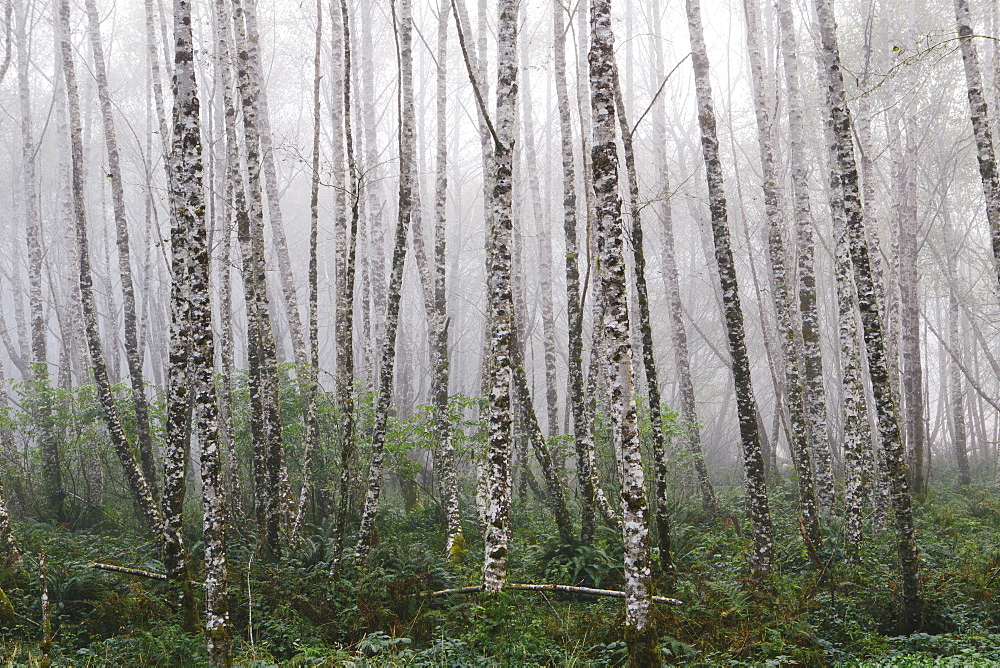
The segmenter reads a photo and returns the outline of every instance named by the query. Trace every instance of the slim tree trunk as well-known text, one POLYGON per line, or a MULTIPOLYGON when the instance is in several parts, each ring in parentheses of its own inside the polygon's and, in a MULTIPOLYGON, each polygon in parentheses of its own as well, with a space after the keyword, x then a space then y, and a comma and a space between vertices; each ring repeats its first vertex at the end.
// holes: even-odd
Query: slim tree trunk
POLYGON ((668 505, 666 440, 664 435, 661 408, 661 400, 653 342, 648 290, 645 272, 645 261, 638 179, 632 141, 632 130, 628 123, 617 67, 615 66, 613 77, 613 89, 625 158, 629 193, 630 213, 632 221, 631 229, 638 314, 638 327, 648 395, 655 475, 656 521, 660 565, 665 589, 671 593, 676 583, 676 574, 672 556, 670 517, 668 505))
POLYGON ((219 345, 221 362, 220 437, 225 444, 228 454, 230 473, 227 480, 231 512, 234 517, 242 517, 242 487, 238 466, 239 458, 236 450, 232 382, 234 362, 232 314, 232 284, 230 266, 232 259, 232 234, 237 212, 245 210, 245 198, 240 171, 240 160, 236 126, 236 110, 233 98, 234 84, 232 70, 233 65, 230 46, 230 31, 231 17, 225 0, 216 0, 215 34, 218 75, 221 82, 226 156, 223 192, 222 263, 220 270, 220 301, 222 328, 219 345))
POLYGON ((31 361, 27 376, 36 402, 34 412, 39 428, 38 441, 42 463, 42 492, 48 515, 59 524, 66 520, 64 505, 66 494, 62 478, 59 444, 52 426, 52 407, 48 396, 47 329, 43 311, 42 296, 43 253, 41 220, 38 210, 35 154, 37 149, 33 138, 29 81, 30 64, 28 47, 28 2, 19 2, 16 20, 17 63, 19 106, 20 111, 23 194, 28 261, 31 361))
POLYGON ((434 312, 432 318, 431 347, 431 361, 432 371, 431 392, 435 413, 435 429, 440 449, 440 474, 446 515, 447 531, 446 553, 452 562, 460 561, 465 551, 465 539, 462 531, 458 492, 458 476, 455 465, 455 453, 448 404, 449 376, 448 337, 449 323, 446 298, 446 252, 448 164, 447 138, 448 126, 447 111, 448 95, 447 79, 448 33, 450 0, 439 0, 436 95, 436 129, 437 133, 435 190, 434 265, 434 312))
POLYGON ((283 448, 278 393, 278 377, 275 339, 272 327, 266 285, 261 174, 261 146, 258 122, 261 111, 257 103, 261 82, 252 75, 253 63, 258 59, 256 39, 248 39, 251 23, 242 5, 234 1, 234 16, 239 75, 238 83, 243 109, 243 129, 249 189, 248 206, 236 214, 241 222, 239 234, 243 255, 245 291, 247 300, 251 406, 260 417, 255 421, 256 431, 252 429, 255 471, 255 506, 258 522, 263 524, 264 543, 271 557, 276 558, 281 554, 281 526, 288 510, 282 482, 283 448))
POLYGON ((616 77, 610 0, 592 0, 590 7, 591 16, 589 66, 593 131, 593 146, 591 154, 601 267, 600 288, 605 307, 604 318, 600 325, 604 332, 613 444, 618 459, 621 488, 624 552, 625 600, 625 636, 628 642, 630 665, 645 666, 656 662, 654 637, 650 625, 651 592, 650 543, 641 452, 637 423, 626 281, 626 274, 619 188, 614 86, 616 77))
MULTIPOLYGON (((360 560, 366 558, 376 540, 375 523, 379 501, 388 416, 392 395, 395 353, 404 265, 407 251, 407 238, 414 207, 415 118, 412 67, 412 29, 411 0, 399 0, 399 17, 394 14, 394 25, 398 42, 399 54, 398 68, 400 85, 398 102, 399 124, 399 159, 400 163, 398 212, 391 271, 388 287, 385 320, 385 337, 381 351, 372 440, 371 461, 367 490, 356 552, 360 560)), ((351 162, 350 135, 348 131, 348 155, 351 162)), ((349 77, 345 75, 345 90, 349 91, 349 77)), ((349 105, 345 105, 345 119, 348 118, 349 105)), ((345 99, 349 99, 349 93, 345 93, 345 99)))
POLYGON ((95 0, 86 0, 86 10, 88 17, 90 38, 103 124, 108 162, 108 172, 111 188, 121 283, 124 326, 123 330, 126 358, 132 390, 133 403, 136 416, 136 429, 142 470, 154 498, 158 496, 152 441, 150 431, 149 414, 142 369, 142 357, 138 342, 135 293, 132 278, 129 235, 117 137, 100 29, 100 21, 95 0))
POLYGON ((753 570, 760 574, 769 573, 773 567, 773 532, 769 509, 755 399, 751 381, 749 360, 746 349, 742 310, 736 273, 730 242, 722 169, 709 76, 709 64, 703 33, 699 0, 687 0, 687 11, 698 104, 698 113, 708 186, 712 227, 715 244, 715 254, 720 275, 728 341, 737 401, 745 474, 748 507, 754 535, 753 570))
MULTIPOLYGON (((759 20, 757 0, 744 0, 747 45, 749 56, 763 182, 764 206, 768 222, 768 253, 772 269, 773 296, 781 345, 788 415, 791 427, 789 445, 798 480, 799 506, 805 530, 805 536, 812 549, 820 549, 822 540, 819 525, 817 503, 813 480, 813 463, 809 425, 807 421, 804 382, 799 360, 805 356, 800 344, 802 334, 793 316, 793 294, 792 271, 786 269, 786 255, 783 236, 786 225, 779 196, 774 154, 774 128, 770 113, 759 41, 759 20)), ((828 480, 832 498, 832 476, 828 480)), ((831 472, 827 461, 827 476, 831 472)))
POLYGON ((560 127, 560 138, 563 184, 563 226, 565 245, 565 267, 567 286, 569 405, 572 410, 577 464, 577 474, 581 497, 581 539, 588 544, 593 543, 596 498, 591 465, 592 438, 589 427, 584 390, 583 357, 583 308, 580 295, 579 248, 577 240, 577 200, 571 116, 566 68, 564 7, 559 3, 553 3, 553 43, 556 93, 560 127))
POLYGON ((65 79, 69 113, 72 169, 72 201, 75 224, 79 278, 79 287, 83 309, 84 324, 98 398, 109 434, 123 468, 127 484, 143 514, 149 529, 158 544, 162 538, 164 529, 162 517, 148 485, 134 456, 118 415, 109 380, 98 328, 97 314, 94 299, 86 216, 84 186, 84 160, 79 96, 70 37, 70 11, 68 0, 62 0, 59 4, 60 52, 63 74, 65 79))
MULTIPOLYGON (((232 662, 228 602, 225 524, 226 520, 218 442, 217 401, 214 380, 214 349, 209 278, 209 251, 202 185, 202 154, 198 91, 194 69, 194 45, 191 24, 191 8, 186 0, 174 0, 175 71, 174 90, 173 181, 169 188, 175 205, 172 240, 182 233, 187 238, 180 255, 173 256, 174 290, 188 301, 182 308, 176 300, 173 307, 187 318, 180 329, 183 339, 172 339, 172 348, 187 350, 185 357, 176 361, 187 366, 187 387, 171 386, 171 398, 192 410, 200 452, 203 493, 205 563, 205 622, 210 666, 229 666, 232 662), (178 287, 179 278, 185 282, 178 287)), ((180 542, 180 510, 178 506, 169 524, 180 542)), ((171 449, 178 450, 179 433, 170 431, 171 449)), ((167 409, 172 416, 179 412, 172 403, 167 409)))
MULTIPOLYGON (((789 160, 791 164, 792 200, 798 255, 798 308, 801 320, 801 330, 795 333, 800 342, 804 364, 800 381, 804 394, 804 404, 815 476, 816 489, 821 509, 828 512, 833 506, 834 489, 830 447, 828 436, 825 392, 823 382, 823 362, 821 357, 814 260, 813 224, 808 181, 809 166, 805 154, 804 115, 794 20, 787 0, 780 0, 777 4, 781 38, 781 51, 788 101, 789 160)), ((789 300, 795 296, 791 285, 793 272, 788 270, 789 300)))
MULTIPOLYGON (((322 72, 321 65, 322 43, 322 0, 316 0, 316 32, 314 58, 312 171, 310 189, 310 231, 309 235, 308 304, 309 367, 301 372, 307 374, 305 417, 305 451, 303 457, 303 479, 291 534, 293 539, 297 536, 304 518, 313 480, 313 460, 318 428, 317 417, 317 403, 319 366, 318 307, 318 235, 321 138, 321 88, 322 72)), ((346 8, 342 7, 343 19, 346 23, 346 8)))
POLYGON ((985 197, 987 218, 990 228, 992 249, 995 262, 995 268, 1000 278, 1000 179, 998 175, 996 158, 989 121, 987 104, 984 94, 976 47, 974 43, 968 0, 954 0, 959 37, 966 77, 971 118, 977 149, 977 158, 985 197))
POLYGON ((878 419, 879 433, 885 457, 894 513, 897 544, 903 579, 899 626, 900 633, 910 633, 918 629, 922 622, 923 597, 909 491, 906 477, 905 454, 900 433, 897 410, 890 386, 882 324, 879 314, 865 234, 865 227, 858 186, 858 176, 854 155, 850 116, 846 103, 832 3, 828 0, 814 0, 820 25, 821 49, 827 76, 829 111, 835 138, 831 146, 831 192, 843 195, 851 260, 858 296, 869 371, 878 419))
POLYGON ((946 265, 949 287, 948 323, 949 327, 948 335, 950 352, 955 357, 948 362, 948 399, 951 414, 953 450, 955 454, 960 487, 971 483, 971 475, 967 444, 967 430, 965 414, 965 385, 961 365, 964 345, 961 329, 962 318, 959 300, 957 272, 959 241, 951 224, 949 206, 946 199, 942 204, 942 213, 945 223, 945 235, 950 249, 946 265))

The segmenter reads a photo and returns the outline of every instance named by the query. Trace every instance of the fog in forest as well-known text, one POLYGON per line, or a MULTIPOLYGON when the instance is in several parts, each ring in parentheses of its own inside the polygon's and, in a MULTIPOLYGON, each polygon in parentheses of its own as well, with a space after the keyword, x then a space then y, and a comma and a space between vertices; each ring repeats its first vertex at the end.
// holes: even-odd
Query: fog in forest
POLYGON ((1000 106, 1000 9, 982 0, 773 1, 344 0, 261 3, 251 0, 0 0, 0 629, 0 660, 15 665, 443 665, 865 665, 966 656, 977 666, 1000 661, 1000 623, 991 589, 1000 553, 1000 366, 999 362, 1000 182, 992 136, 1000 106))

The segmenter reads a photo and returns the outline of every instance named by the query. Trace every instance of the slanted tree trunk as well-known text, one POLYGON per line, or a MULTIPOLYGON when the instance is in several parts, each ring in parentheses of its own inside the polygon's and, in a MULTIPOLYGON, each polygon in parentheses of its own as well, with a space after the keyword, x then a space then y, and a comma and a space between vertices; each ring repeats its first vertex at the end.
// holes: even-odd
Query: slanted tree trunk
MULTIPOLYGON (((399 158, 400 162, 398 212, 391 271, 388 283, 383 345, 380 356, 379 377, 377 389, 369 476, 356 553, 359 559, 365 559, 376 541, 375 522, 380 494, 388 416, 392 395, 396 340, 404 265, 407 251, 407 238, 414 206, 415 117, 412 69, 412 29, 411 0, 399 0, 399 17, 394 14, 394 21, 399 47, 398 62, 400 87, 398 102, 399 125, 399 158)), ((351 162, 350 135, 348 131, 348 155, 351 162)), ((345 75, 345 90, 349 91, 349 77, 345 75)), ((350 106, 345 104, 345 121, 348 117, 350 106)), ((345 100, 349 100, 349 93, 345 93, 345 100)))
POLYGON ((604 333, 612 428, 612 439, 619 464, 623 523, 626 631, 631 666, 645 666, 660 662, 655 656, 655 641, 650 624, 651 592, 650 543, 640 443, 637 425, 626 279, 616 136, 614 39, 611 24, 611 0, 592 0, 589 64, 593 134, 593 146, 591 154, 601 267, 600 288, 605 307, 604 318, 600 325, 604 333))
POLYGON ((971 119, 977 148, 977 158, 985 197, 987 218, 990 228, 992 248, 995 262, 995 268, 1000 278, 1000 179, 998 175, 996 158, 989 120, 987 104, 984 94, 976 47, 974 43, 968 0, 954 0, 960 45, 962 53, 967 85, 971 119))
POLYGON ((308 385, 308 358, 295 285, 280 206, 279 189, 274 154, 268 102, 259 47, 259 29, 257 23, 256 0, 242 0, 249 44, 247 64, 249 68, 248 74, 256 91, 257 123, 259 135, 261 167, 270 223, 277 260, 282 295, 286 309, 295 362, 300 371, 298 373, 300 390, 306 393, 308 385))
POLYGON ((886 360, 886 350, 871 271, 858 185, 858 175, 854 157, 850 115, 846 103, 832 3, 828 0, 814 0, 820 26, 821 52, 828 77, 828 107, 834 133, 834 141, 831 145, 831 193, 843 192, 850 254, 858 296, 869 371, 894 512, 897 546, 903 579, 899 624, 900 633, 910 633, 920 628, 922 621, 923 597, 909 491, 906 476, 905 454, 901 438, 897 410, 892 394, 886 360))
MULTIPOLYGON (((657 167, 657 187, 659 194, 654 211, 661 224, 662 242, 661 258, 664 289, 666 296, 671 340, 680 400, 680 416, 684 424, 683 440, 693 460, 693 466, 701 493, 703 507, 714 514, 719 512, 718 502, 708 473, 701 446, 700 429, 690 365, 687 335, 684 322, 675 249, 669 173, 667 163, 665 146, 666 138, 665 123, 666 106, 663 100, 657 99, 652 110, 653 141, 654 157, 657 167)), ((653 40, 652 78, 655 83, 663 75, 664 66, 661 39, 654 36, 653 40)))
POLYGON ((754 542, 752 569, 759 574, 769 573, 773 567, 773 532, 769 509, 756 406, 746 348, 742 309, 730 240, 722 168, 709 75, 709 64, 703 33, 699 0, 687 0, 687 11, 698 104, 698 114, 708 187, 712 229, 715 245, 715 255, 719 269, 728 341, 735 387, 743 454, 748 509, 753 526, 754 542))
POLYGON ((132 390, 141 467, 154 498, 158 496, 152 441, 150 431, 148 408, 142 370, 142 355, 138 343, 135 292, 132 279, 129 235, 117 137, 100 29, 100 22, 95 0, 86 0, 86 10, 88 17, 90 38, 104 131, 108 162, 108 172, 111 188, 122 293, 123 331, 126 358, 132 390))
POLYGON ((70 11, 68 0, 61 0, 59 4, 60 56, 66 87, 70 126, 72 177, 71 181, 73 214, 75 223, 80 292, 87 341, 98 398, 109 434, 124 471, 126 482, 143 515, 154 540, 159 544, 163 537, 163 519, 134 455, 126 436, 114 402, 98 328, 97 314, 94 299, 86 216, 84 186, 84 161, 80 104, 70 36, 70 11))
POLYGON ((632 141, 632 130, 628 121, 617 68, 615 65, 613 77, 613 88, 616 110, 620 127, 630 198, 631 231, 637 299, 638 321, 643 364, 646 380, 650 415, 655 477, 656 521, 659 558, 664 588, 671 593, 676 583, 676 574, 672 556, 670 517, 668 505, 666 440, 664 435, 661 408, 661 400, 653 342, 648 290, 645 271, 645 260, 638 179, 632 141))

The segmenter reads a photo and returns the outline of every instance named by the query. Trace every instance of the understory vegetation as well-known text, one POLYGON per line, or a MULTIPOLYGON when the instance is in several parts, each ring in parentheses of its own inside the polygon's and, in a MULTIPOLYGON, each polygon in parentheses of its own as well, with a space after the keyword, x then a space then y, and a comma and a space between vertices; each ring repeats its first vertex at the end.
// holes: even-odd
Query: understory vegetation
MULTIPOLYGON (((860 565, 849 562, 838 517, 826 519, 819 567, 807 553, 800 535, 795 483, 786 470, 770 489, 776 536, 776 571, 767 579, 752 578, 740 485, 721 495, 723 518, 705 513, 683 485, 682 465, 676 464, 671 511, 679 606, 655 605, 655 626, 664 663, 690 665, 855 665, 942 666, 994 665, 1000 661, 1000 604, 995 593, 1000 572, 1000 494, 990 486, 957 488, 949 470, 935 470, 936 485, 915 511, 927 603, 923 630, 907 637, 895 637, 899 579, 894 543, 889 528, 867 535, 860 565)), ((270 564, 257 553, 258 539, 233 520, 229 541, 230 611, 236 632, 234 659, 238 665, 339 666, 598 666, 626 664, 622 604, 618 599, 559 593, 509 592, 491 598, 478 593, 429 597, 436 590, 480 584, 482 542, 470 502, 473 489, 464 489, 462 508, 468 547, 462 562, 450 565, 445 558, 445 517, 435 498, 419 485, 415 500, 402 480, 418 480, 419 469, 407 455, 408 444, 420 444, 421 412, 392 423, 395 483, 378 519, 379 543, 363 568, 346 559, 335 569, 330 520, 317 516, 299 544, 270 564)), ((0 665, 39 665, 41 630, 38 554, 46 553, 53 628, 53 665, 202 666, 208 661, 202 634, 184 634, 168 583, 90 568, 93 561, 164 572, 154 544, 144 538, 110 469, 104 505, 75 513, 75 526, 20 519, 13 526, 24 554, 14 569, 0 571, 0 585, 15 611, 0 640, 0 665)), ((510 582, 571 584, 622 590, 621 534, 601 528, 594 546, 559 540, 548 511, 530 489, 514 499, 510 582)), ((191 511, 185 528, 193 565, 202 564, 201 526, 191 511)), ((464 441, 467 454, 474 450, 475 438, 464 441)))

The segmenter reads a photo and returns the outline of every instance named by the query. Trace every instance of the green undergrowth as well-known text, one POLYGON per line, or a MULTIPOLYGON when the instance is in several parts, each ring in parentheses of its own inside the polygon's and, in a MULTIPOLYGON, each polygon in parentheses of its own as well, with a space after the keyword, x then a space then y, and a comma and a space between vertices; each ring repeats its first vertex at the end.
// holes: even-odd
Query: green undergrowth
MULTIPOLYGON (((749 574, 749 525, 719 520, 678 502, 673 511, 675 560, 679 574, 675 595, 684 605, 655 607, 655 626, 664 663, 699 666, 984 666, 1000 664, 1000 495, 984 487, 933 495, 915 509, 927 604, 923 630, 906 638, 894 635, 899 582, 891 533, 868 534, 860 566, 847 561, 840 519, 826 520, 819 567, 812 562, 799 537, 794 485, 789 482, 771 489, 776 541, 776 571, 760 581, 749 574)), ((410 512, 386 509, 379 518, 380 543, 363 569, 346 561, 333 576, 333 543, 318 526, 279 562, 267 563, 253 552, 253 535, 234 536, 230 544, 230 591, 237 663, 248 666, 624 666, 623 613, 620 600, 577 595, 512 592, 492 598, 479 594, 426 597, 428 591, 479 584, 482 544, 473 522, 465 524, 468 547, 464 563, 447 563, 440 510, 429 503, 410 512)), ((0 629, 0 666, 39 665, 40 617, 37 553, 47 552, 54 633, 54 666, 202 666, 207 661, 201 636, 184 633, 162 582, 90 569, 91 560, 162 571, 155 550, 134 528, 105 523, 98 535, 38 523, 18 522, 15 529, 26 555, 14 570, 0 571, 0 585, 16 611, 14 628, 0 629)), ((511 581, 576 584, 613 589, 622 588, 621 540, 602 529, 594 546, 559 541, 538 504, 521 502, 514 509, 515 536, 511 548, 511 581)), ((186 536, 197 564, 202 550, 194 521, 186 536)), ((734 496, 722 500, 736 516, 742 500, 734 496)))

